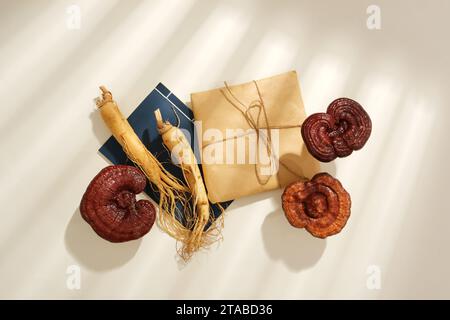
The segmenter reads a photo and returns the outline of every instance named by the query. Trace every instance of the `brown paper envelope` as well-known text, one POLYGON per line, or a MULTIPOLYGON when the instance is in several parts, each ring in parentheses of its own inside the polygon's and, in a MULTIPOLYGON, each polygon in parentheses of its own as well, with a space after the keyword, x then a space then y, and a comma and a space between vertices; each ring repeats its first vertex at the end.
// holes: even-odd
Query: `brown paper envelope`
MULTIPOLYGON (((202 168, 209 199, 213 203, 236 199, 244 196, 271 190, 282 187, 303 177, 310 178, 320 170, 319 162, 308 153, 304 145, 299 127, 306 117, 302 100, 296 72, 293 71, 263 79, 257 81, 265 108, 270 127, 297 126, 293 128, 282 128, 278 130, 278 147, 273 150, 277 155, 280 162, 277 172, 265 180, 263 185, 258 179, 255 164, 248 161, 249 155, 249 140, 252 134, 248 134, 237 139, 218 142, 212 147, 210 140, 203 140, 202 157, 202 168), (231 146, 236 156, 238 141, 245 144, 245 164, 234 162, 230 164, 205 162, 205 156, 210 155, 212 150, 217 148, 223 150, 223 160, 227 159, 227 148, 232 140, 231 146)), ((202 135, 209 129, 215 129, 225 137, 228 129, 239 129, 246 130, 251 129, 245 117, 230 102, 224 95, 224 87, 207 91, 191 94, 191 102, 195 120, 201 122, 201 130, 197 132, 202 135)), ((260 99, 254 81, 242 84, 229 87, 234 96, 246 106, 260 99)), ((261 116, 260 127, 267 126, 261 116)), ((256 120, 256 109, 253 115, 256 120)), ((198 137, 201 142, 202 137, 198 137)))

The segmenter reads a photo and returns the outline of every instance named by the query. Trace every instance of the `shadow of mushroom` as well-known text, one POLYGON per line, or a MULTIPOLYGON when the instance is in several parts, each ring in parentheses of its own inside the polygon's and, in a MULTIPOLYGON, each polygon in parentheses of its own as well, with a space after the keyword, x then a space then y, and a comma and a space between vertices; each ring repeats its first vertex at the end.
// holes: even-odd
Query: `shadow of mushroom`
POLYGON ((262 236, 265 249, 271 259, 276 260, 281 260, 291 271, 300 271, 314 266, 321 257, 326 247, 326 239, 322 239, 316 238, 311 235, 305 230, 292 227, 287 221, 281 208, 280 209, 267 215, 262 226, 262 236))
POLYGON ((335 161, 332 161, 327 163, 321 162, 320 165, 320 172, 325 172, 329 174, 334 177, 336 177, 336 174, 337 170, 335 161))
POLYGON ((133 258, 139 247, 142 239, 120 243, 111 243, 99 237, 89 225, 81 216, 79 208, 76 209, 66 228, 65 235, 65 245, 67 250, 74 258, 81 265, 91 270, 98 271, 104 271, 113 269, 123 265, 133 258))
MULTIPOLYGON (((305 230, 292 227, 287 220, 284 214, 281 204, 281 196, 277 196, 277 202, 280 208, 269 214, 265 219, 262 226, 262 236, 265 249, 272 260, 281 260, 291 271, 299 271, 306 269, 315 265, 322 255, 326 246, 326 240, 313 237, 305 230)), ((293 181, 292 172, 296 172, 303 176, 309 177, 319 172, 322 168, 308 153, 304 145, 300 155, 294 154, 285 154, 280 159, 284 166, 288 166, 289 170, 280 170, 277 174, 283 190, 285 185, 293 181)), ((332 165, 326 170, 335 171, 335 167, 332 165)))
POLYGON ((294 181, 299 180, 303 177, 311 178, 317 173, 319 173, 322 168, 318 161, 313 158, 308 152, 304 144, 301 149, 299 154, 287 153, 282 155, 279 159, 279 169, 277 173, 277 177, 280 184, 281 188, 283 188, 289 184, 294 181))

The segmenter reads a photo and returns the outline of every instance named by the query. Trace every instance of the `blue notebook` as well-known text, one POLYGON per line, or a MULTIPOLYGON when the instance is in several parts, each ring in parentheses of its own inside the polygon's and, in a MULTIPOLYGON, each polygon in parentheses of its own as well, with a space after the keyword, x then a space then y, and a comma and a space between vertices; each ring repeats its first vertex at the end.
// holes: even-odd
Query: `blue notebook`
MULTIPOLYGON (((172 125, 176 125, 179 121, 179 128, 184 130, 186 137, 192 146, 199 144, 194 129, 193 112, 160 82, 155 89, 144 99, 128 118, 128 121, 137 135, 148 149, 163 165, 166 169, 176 177, 183 181, 184 179, 180 168, 176 165, 172 164, 170 154, 163 145, 162 140, 157 130, 154 111, 159 108, 161 112, 163 119, 169 121, 172 125), (185 133, 189 132, 190 137, 185 133)), ((127 157, 119 143, 118 143, 112 135, 102 146, 99 150, 102 154, 114 164, 134 164, 127 157)), ((159 201, 159 193, 148 184, 145 191, 157 204, 159 201)), ((211 213, 217 218, 221 213, 220 207, 216 204, 211 204, 211 213)), ((184 218, 181 213, 183 209, 180 202, 177 219, 184 224, 184 218)), ((219 203, 224 209, 228 207, 232 201, 219 203)), ((195 153, 198 160, 199 154, 195 153)), ((195 151, 200 148, 194 148, 195 151)))

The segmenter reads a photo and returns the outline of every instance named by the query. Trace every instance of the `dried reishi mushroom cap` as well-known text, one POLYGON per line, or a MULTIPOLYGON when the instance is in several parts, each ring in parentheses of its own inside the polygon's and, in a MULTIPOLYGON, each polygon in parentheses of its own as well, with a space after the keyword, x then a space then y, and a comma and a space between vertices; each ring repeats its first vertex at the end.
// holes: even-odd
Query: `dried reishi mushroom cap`
POLYGON ((123 242, 140 238, 149 232, 155 221, 156 213, 154 205, 149 200, 142 200, 136 201, 136 195, 142 192, 146 185, 146 177, 140 170, 133 166, 121 165, 113 165, 105 168, 96 175, 89 185, 81 200, 80 209, 81 215, 91 226, 98 235, 111 242, 123 242))
POLYGON ((339 233, 345 225, 350 215, 351 200, 349 195, 338 180, 326 173, 318 173, 311 180, 295 182, 287 186, 282 195, 282 205, 286 218, 292 226, 299 228, 304 228, 315 237, 324 238, 339 233))
POLYGON ((371 133, 372 125, 370 117, 358 102, 347 98, 340 98, 333 101, 329 106, 326 113, 317 113, 310 116, 303 122, 301 130, 302 137, 309 152, 317 159, 323 162, 328 162, 333 160, 337 157, 345 157, 351 154, 355 150, 361 149, 367 141, 371 133))

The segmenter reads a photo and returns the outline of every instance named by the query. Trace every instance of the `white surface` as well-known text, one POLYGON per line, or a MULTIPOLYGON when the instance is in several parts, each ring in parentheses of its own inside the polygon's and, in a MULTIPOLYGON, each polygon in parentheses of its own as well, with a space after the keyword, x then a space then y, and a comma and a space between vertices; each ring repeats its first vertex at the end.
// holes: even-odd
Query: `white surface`
POLYGON ((0 145, 0 194, 1 212, 0 235, 0 298, 450 298, 450 253, 446 245, 450 242, 449 170, 450 154, 448 145, 450 52, 448 41, 450 2, 445 0, 425 1, 193 1, 2 1, 0 5, 0 145), (292 69, 299 73, 307 114, 324 110, 329 102, 339 96, 353 97, 364 105, 373 120, 373 133, 364 150, 326 166, 324 170, 336 175, 353 196, 352 216, 342 233, 325 241, 313 238, 307 232, 289 227, 280 208, 280 191, 245 198, 237 201, 227 210, 223 243, 209 251, 199 254, 186 266, 180 266, 175 259, 175 242, 156 228, 140 241, 122 244, 110 244, 97 237, 79 215, 79 201, 89 181, 107 162, 95 152, 110 135, 95 111, 92 99, 98 95, 98 85, 105 84, 110 88, 127 116, 158 82, 162 81, 182 99, 188 101, 189 93, 218 86, 225 80, 235 83, 272 75, 292 69), (371 4, 380 5, 382 19, 381 30, 368 30, 366 8, 371 4), (81 29, 68 30, 66 9, 71 3, 81 7, 81 29), (81 290, 68 290, 66 270, 71 265, 81 266, 81 290), (366 285, 371 264, 378 266, 381 273, 381 289, 371 291, 366 285))

